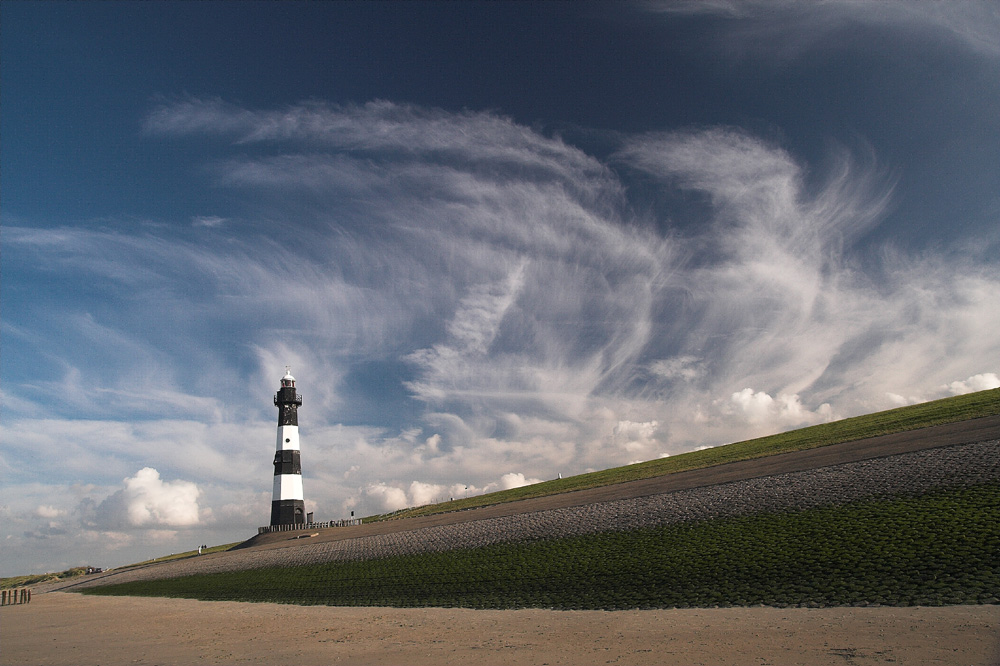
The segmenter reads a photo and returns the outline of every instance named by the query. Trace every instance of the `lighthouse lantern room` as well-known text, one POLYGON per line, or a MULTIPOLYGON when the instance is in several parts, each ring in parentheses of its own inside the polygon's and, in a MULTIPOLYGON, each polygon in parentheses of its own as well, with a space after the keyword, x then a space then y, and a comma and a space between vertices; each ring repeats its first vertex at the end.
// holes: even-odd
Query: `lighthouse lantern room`
POLYGON ((300 451, 298 431, 297 409, 302 403, 302 397, 296 393, 295 380, 290 371, 290 367, 286 365, 286 374, 282 377, 279 389, 273 400, 278 409, 277 443, 274 461, 273 489, 270 526, 305 523, 306 519, 301 471, 300 451))

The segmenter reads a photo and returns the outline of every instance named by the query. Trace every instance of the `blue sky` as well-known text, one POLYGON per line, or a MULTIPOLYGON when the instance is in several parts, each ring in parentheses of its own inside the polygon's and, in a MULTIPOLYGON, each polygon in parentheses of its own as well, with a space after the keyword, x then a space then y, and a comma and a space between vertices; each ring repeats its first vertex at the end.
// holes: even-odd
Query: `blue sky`
POLYGON ((1000 226, 1000 10, 993 3, 721 2, 689 3, 2 3, 2 205, 0 529, 3 576, 84 564, 112 566, 167 552, 243 539, 268 520, 276 412, 270 399, 289 364, 304 398, 300 421, 306 505, 321 519, 362 515, 649 459, 853 415, 1000 385, 1000 226))

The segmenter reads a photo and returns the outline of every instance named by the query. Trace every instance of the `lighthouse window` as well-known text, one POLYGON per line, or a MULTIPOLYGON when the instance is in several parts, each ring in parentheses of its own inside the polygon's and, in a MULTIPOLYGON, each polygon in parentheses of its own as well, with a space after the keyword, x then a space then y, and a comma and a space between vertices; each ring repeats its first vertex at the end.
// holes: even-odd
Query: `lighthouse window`
POLYGON ((285 441, 287 443, 291 442, 290 441, 290 438, 286 438, 285 441))

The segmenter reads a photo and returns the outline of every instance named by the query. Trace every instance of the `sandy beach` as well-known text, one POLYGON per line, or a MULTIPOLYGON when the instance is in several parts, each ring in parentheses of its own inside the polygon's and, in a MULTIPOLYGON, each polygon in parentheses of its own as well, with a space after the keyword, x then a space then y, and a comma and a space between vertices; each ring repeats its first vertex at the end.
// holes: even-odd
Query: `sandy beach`
POLYGON ((0 610, 0 662, 5 665, 41 664, 332 664, 601 664, 837 664, 1000 664, 1000 606, 801 609, 753 608, 608 612, 592 611, 417 609, 316 607, 124 597, 92 597, 71 593, 37 594, 29 605, 5 607, 0 610))
MULTIPOLYGON (((410 544, 418 553, 444 541, 441 530, 458 530, 454 543, 475 543, 471 530, 514 534, 511 524, 499 529, 490 521, 543 519, 557 511, 607 510, 617 501, 653 501, 654 496, 679 497, 685 492, 715 492, 723 475, 733 488, 745 480, 763 479, 771 484, 764 495, 772 499, 783 474, 794 481, 779 486, 814 494, 822 474, 842 474, 828 484, 842 494, 851 479, 883 488, 879 478, 899 480, 922 469, 918 459, 928 458, 932 472, 949 475, 948 458, 969 448, 976 464, 959 464, 966 476, 997 469, 974 444, 942 448, 953 441, 932 441, 939 447, 927 452, 929 434, 941 435, 941 429, 928 429, 917 437, 872 439, 854 453, 833 445, 820 452, 831 459, 817 461, 811 451, 716 468, 707 478, 700 472, 468 511, 321 531, 305 545, 287 532, 260 536, 229 552, 101 574, 38 587, 29 605, 0 607, 0 665, 177 664, 404 664, 411 666, 446 664, 732 664, 807 665, 927 664, 1000 666, 1000 605, 897 608, 736 608, 608 612, 590 611, 353 608, 130 597, 90 597, 58 589, 69 587, 247 568, 252 565, 286 566, 337 559, 337 548, 351 546, 357 557, 385 556, 371 548, 410 544), (901 469, 894 455, 910 453, 901 469), (688 483, 683 487, 647 486, 688 483)), ((666 512, 631 509, 615 515, 670 515, 666 512)), ((970 424, 989 427, 992 447, 998 423, 995 419, 970 424)), ((957 429, 955 436, 981 442, 984 436, 957 429)), ((551 534, 554 527, 543 521, 540 533, 551 534)), ((560 527, 574 522, 559 514, 560 527)), ((742 491, 740 498, 745 505, 751 494, 742 491)), ((600 517, 587 514, 584 526, 600 517)))

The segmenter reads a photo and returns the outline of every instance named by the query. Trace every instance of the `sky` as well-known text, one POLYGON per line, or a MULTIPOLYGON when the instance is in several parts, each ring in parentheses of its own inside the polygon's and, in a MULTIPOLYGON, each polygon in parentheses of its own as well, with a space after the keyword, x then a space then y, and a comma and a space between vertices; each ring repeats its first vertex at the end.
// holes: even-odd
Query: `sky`
POLYGON ((0 576, 51 571, 79 565, 110 566, 247 538, 269 520, 277 412, 271 400, 288 365, 297 381, 305 499, 317 521, 367 515, 643 461, 906 404, 1000 386, 1000 5, 988 2, 639 2, 633 3, 5 2, 0 5, 0 544, 0 576))

